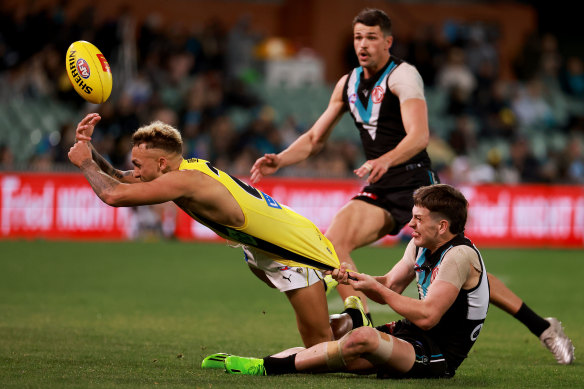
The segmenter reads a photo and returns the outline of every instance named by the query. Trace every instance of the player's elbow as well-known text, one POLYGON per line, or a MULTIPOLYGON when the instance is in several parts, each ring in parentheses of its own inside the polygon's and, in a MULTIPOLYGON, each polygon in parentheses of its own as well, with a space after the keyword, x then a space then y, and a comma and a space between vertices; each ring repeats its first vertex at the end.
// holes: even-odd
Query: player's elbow
POLYGON ((424 134, 420 137, 420 141, 422 148, 426 148, 428 146, 429 142, 429 134, 428 132, 424 132, 424 134))
POLYGON ((113 207, 117 207, 124 206, 124 202, 123 197, 119 194, 113 191, 105 191, 100 194, 99 195, 100 199, 106 204, 113 207))
POLYGON ((415 324, 421 329, 425 331, 427 331, 431 329, 438 324, 438 320, 434 320, 429 318, 425 318, 418 320, 415 324))
POLYGON ((422 316, 422 317, 415 321, 415 324, 421 329, 425 331, 427 331, 431 329, 438 324, 441 318, 442 317, 434 312, 425 312, 422 316))
POLYGON ((418 131, 418 133, 416 137, 415 138, 417 142, 416 143, 417 148, 421 151, 427 147, 429 143, 429 131, 425 130, 426 131, 418 131))
POLYGON ((310 146, 310 155, 314 155, 319 153, 324 147, 326 142, 326 140, 321 137, 318 136, 311 132, 310 132, 306 135, 308 135, 308 142, 310 146))

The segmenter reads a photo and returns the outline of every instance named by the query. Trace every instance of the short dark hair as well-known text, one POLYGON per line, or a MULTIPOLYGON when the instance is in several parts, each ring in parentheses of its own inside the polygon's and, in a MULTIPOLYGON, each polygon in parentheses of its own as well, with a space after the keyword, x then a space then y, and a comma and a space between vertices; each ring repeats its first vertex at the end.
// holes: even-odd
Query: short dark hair
POLYGON ((449 229, 451 233, 456 234, 463 233, 466 225, 468 209, 468 202, 464 196, 460 191, 449 185, 445 184, 437 184, 433 185, 421 187, 415 191, 413 197, 415 206, 426 208, 431 212, 438 214, 449 221, 449 229))
POLYGON ((370 27, 375 26, 379 26, 381 30, 385 36, 392 36, 392 25, 391 20, 387 14, 383 11, 378 9, 368 8, 364 8, 353 20, 352 26, 354 30, 354 28, 357 23, 360 23, 370 27))
POLYGON ((160 121, 154 121, 148 125, 141 127, 135 131, 132 137, 132 146, 138 146, 144 143, 147 149, 154 148, 162 149, 162 150, 179 154, 182 154, 182 138, 179 131, 175 128, 167 124, 160 121))

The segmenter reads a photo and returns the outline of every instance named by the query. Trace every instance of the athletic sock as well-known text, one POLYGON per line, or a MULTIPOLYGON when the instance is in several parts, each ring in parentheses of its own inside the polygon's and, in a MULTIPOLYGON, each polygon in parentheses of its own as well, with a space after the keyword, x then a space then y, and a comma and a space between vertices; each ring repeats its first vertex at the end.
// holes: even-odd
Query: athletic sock
POLYGON ((532 333, 538 337, 550 326, 550 323, 543 318, 538 315, 533 311, 524 303, 523 303, 518 311, 514 316, 518 320, 526 326, 532 333))
POLYGON ((351 317, 353 324, 353 329, 360 327, 364 325, 363 320, 363 318, 360 310, 353 308, 347 308, 341 313, 346 313, 351 317))
POLYGON ((275 375, 295 373, 297 372, 295 365, 295 358, 297 354, 293 354, 282 358, 278 358, 270 356, 263 358, 264 362, 264 367, 267 375, 275 375))

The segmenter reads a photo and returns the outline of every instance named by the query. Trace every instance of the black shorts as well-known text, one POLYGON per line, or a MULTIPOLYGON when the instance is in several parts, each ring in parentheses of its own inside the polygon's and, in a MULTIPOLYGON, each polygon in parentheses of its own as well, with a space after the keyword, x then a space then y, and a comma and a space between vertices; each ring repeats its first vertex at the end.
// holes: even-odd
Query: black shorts
MULTIPOLYGON (((397 378, 450 378, 455 374, 449 370, 447 362, 437 343, 422 330, 407 321, 401 320, 400 321, 389 323, 376 327, 376 329, 408 342, 413 345, 416 356, 415 362, 412 368, 402 376, 397 378)), ((378 378, 396 378, 395 375, 389 375, 381 371, 377 373, 378 378)))
POLYGON ((411 164, 405 166, 390 170, 378 181, 363 188, 364 189, 352 199, 360 200, 382 208, 386 210, 391 214, 395 221, 395 226, 393 230, 388 233, 391 235, 397 235, 406 224, 411 220, 413 204, 413 194, 415 190, 423 186, 435 184, 439 182, 438 178, 434 171, 421 164, 411 164))

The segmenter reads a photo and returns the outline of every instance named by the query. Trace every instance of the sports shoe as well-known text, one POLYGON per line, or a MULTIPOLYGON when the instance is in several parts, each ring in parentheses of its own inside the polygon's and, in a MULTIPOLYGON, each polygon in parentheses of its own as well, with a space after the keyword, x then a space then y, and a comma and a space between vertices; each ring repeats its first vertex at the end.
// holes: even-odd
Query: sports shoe
POLYGON ((225 360, 225 368, 227 372, 232 374, 251 375, 263 376, 266 375, 263 359, 254 358, 248 357, 242 357, 230 355, 225 360))
POLYGON ((221 353, 216 353, 208 356, 203 359, 201 366, 203 368, 219 368, 224 369, 225 367, 225 359, 231 354, 221 353))
POLYGON ((361 315, 362 319, 363 326, 374 327, 365 312, 364 307, 361 300, 358 296, 348 296, 344 301, 344 305, 345 311, 348 309, 354 309, 359 311, 361 315))
POLYGON ((325 276, 323 279, 325 290, 327 296, 335 289, 338 284, 338 280, 337 282, 330 274, 325 276))
POLYGON ((550 323, 550 327, 545 330, 540 336, 541 343, 545 347, 552 353, 559 364, 571 364, 574 359, 574 347, 570 339, 564 333, 561 323, 557 318, 549 317, 544 319, 550 323))

